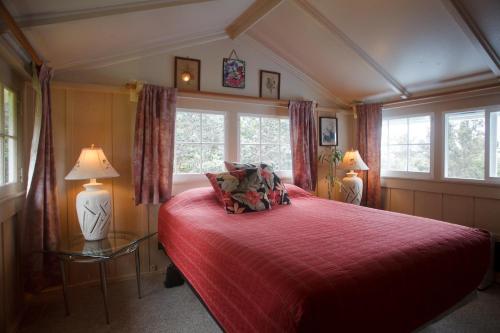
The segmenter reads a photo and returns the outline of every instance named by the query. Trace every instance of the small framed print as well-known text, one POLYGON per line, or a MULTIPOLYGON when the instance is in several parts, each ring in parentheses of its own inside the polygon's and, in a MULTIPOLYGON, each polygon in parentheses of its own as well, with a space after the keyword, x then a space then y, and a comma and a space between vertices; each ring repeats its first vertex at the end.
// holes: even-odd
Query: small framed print
POLYGON ((237 58, 223 58, 223 86, 226 87, 245 89, 245 75, 246 77, 245 68, 246 66, 245 61, 237 58))
POLYGON ((175 57, 175 66, 174 83, 174 87, 184 91, 200 91, 201 71, 201 61, 197 59, 186 58, 180 57, 175 57))
POLYGON ((280 99, 280 73, 271 71, 261 70, 260 73, 260 80, 259 97, 263 98, 280 99))
POLYGON ((319 117, 320 133, 320 146, 338 146, 338 125, 337 118, 333 117, 319 117))

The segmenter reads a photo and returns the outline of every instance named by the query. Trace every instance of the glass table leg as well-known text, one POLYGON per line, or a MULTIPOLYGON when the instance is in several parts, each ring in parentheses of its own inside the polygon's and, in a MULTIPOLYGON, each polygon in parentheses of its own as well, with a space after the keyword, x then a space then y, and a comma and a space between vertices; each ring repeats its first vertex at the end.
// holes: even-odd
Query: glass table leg
POLYGON ((66 272, 65 271, 65 261, 62 259, 60 259, 61 277, 62 278, 63 294, 65 308, 65 312, 66 316, 69 316, 70 314, 68 301, 67 292, 66 272))
POLYGON ((101 289, 103 296, 104 304, 105 308, 106 322, 108 324, 110 323, 109 316, 108 304, 107 299, 107 287, 106 270, 105 261, 101 261, 99 262, 100 274, 101 289))
POLYGON ((140 299, 142 298, 141 289, 141 278, 140 273, 141 275, 140 268, 140 257, 139 246, 137 246, 137 248, 135 252, 135 256, 136 274, 137 283, 138 293, 138 298, 140 299))

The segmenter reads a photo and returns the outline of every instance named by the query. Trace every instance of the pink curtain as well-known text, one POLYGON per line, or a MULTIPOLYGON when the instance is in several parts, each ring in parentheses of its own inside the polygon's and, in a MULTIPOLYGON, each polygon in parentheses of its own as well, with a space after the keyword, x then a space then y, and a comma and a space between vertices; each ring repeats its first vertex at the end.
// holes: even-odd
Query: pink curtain
POLYGON ((317 180, 317 141, 316 120, 314 114, 314 105, 312 101, 290 101, 289 106, 291 141, 293 177, 294 184, 306 190, 315 191, 317 180))
POLYGON ((176 89, 145 84, 141 92, 137 107, 135 130, 134 161, 134 170, 135 204, 158 204, 166 201, 171 197, 174 153, 174 138, 176 107, 176 89))
POLYGON ((360 105, 356 106, 357 121, 358 133, 357 131, 358 148, 360 155, 369 168, 369 171, 361 172, 359 176, 363 179, 364 185, 363 190, 362 205, 374 208, 381 208, 380 162, 382 118, 382 104, 369 104, 365 105, 360 105))
POLYGON ((57 257, 43 252, 56 249, 60 240, 60 228, 56 190, 56 173, 54 161, 54 152, 51 117, 51 100, 50 83, 53 72, 49 67, 42 65, 38 70, 33 66, 33 86, 36 96, 34 115, 35 120, 34 124, 26 198, 23 211, 24 223, 24 235, 23 246, 26 254, 24 263, 26 282, 25 286, 27 291, 36 292, 44 288, 59 283, 60 279, 60 272, 57 257))

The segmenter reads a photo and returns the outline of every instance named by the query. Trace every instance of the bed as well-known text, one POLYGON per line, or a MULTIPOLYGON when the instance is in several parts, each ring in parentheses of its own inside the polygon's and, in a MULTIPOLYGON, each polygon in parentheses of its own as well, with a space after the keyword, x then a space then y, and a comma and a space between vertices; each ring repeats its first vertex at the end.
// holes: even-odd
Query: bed
POLYGON ((226 214, 217 200, 212 188, 197 188, 179 194, 160 208, 158 220, 159 239, 169 257, 196 292, 221 327, 227 332, 365 332, 369 331, 408 332, 420 327, 453 306, 476 289, 488 268, 490 252, 490 237, 488 232, 434 220, 356 206, 318 198, 292 185, 287 185, 292 204, 288 206, 273 206, 272 210, 234 215, 226 214))

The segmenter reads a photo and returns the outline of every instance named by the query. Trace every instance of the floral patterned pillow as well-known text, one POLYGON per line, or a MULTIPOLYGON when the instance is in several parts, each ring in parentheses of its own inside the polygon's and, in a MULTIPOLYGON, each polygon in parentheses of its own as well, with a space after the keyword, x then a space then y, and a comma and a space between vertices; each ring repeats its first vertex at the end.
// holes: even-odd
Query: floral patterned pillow
POLYGON ((232 162, 225 161, 225 166, 229 172, 233 171, 251 169, 255 168, 259 168, 261 173, 263 183, 265 187, 268 198, 271 203, 272 204, 289 205, 291 202, 289 198, 288 193, 284 185, 281 180, 274 171, 272 166, 262 162, 253 164, 254 163, 247 163, 247 164, 232 162))
POLYGON ((234 214, 256 211, 263 211, 271 208, 266 192, 266 190, 262 183, 262 177, 258 168, 249 168, 244 170, 236 170, 228 172, 216 174, 208 173, 206 175, 215 191, 218 199, 223 203, 227 213, 234 214))

